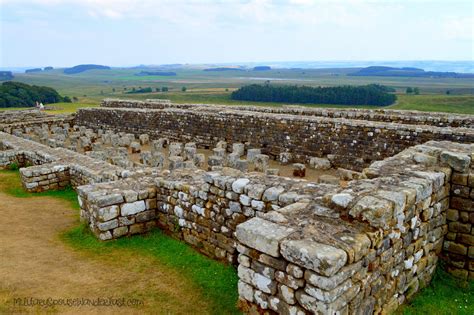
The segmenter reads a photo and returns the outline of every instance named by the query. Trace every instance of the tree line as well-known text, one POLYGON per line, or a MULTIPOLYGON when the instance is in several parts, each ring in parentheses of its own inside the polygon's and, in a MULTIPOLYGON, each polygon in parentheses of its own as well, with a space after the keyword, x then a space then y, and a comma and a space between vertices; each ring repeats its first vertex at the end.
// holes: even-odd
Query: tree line
POLYGON ((384 106, 392 104, 396 101, 396 96, 388 92, 394 92, 394 89, 381 85, 373 84, 362 86, 313 87, 305 86, 274 85, 266 84, 265 85, 251 84, 240 88, 231 94, 231 98, 235 100, 266 102, 300 103, 305 104, 329 104, 352 105, 373 105, 384 106))
POLYGON ((68 96, 63 97, 54 89, 49 87, 30 85, 23 83, 11 81, 2 83, 0 86, 0 108, 11 107, 30 107, 35 106, 36 102, 40 102, 47 104, 62 102, 71 102, 71 100, 68 96))

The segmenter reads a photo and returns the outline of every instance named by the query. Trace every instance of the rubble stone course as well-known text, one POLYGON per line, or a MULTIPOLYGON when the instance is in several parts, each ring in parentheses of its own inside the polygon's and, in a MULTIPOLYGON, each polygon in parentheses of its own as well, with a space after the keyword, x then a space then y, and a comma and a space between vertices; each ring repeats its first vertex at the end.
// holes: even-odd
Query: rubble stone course
MULTIPOLYGON (((440 259, 444 260, 448 271, 463 280, 474 280, 474 144, 470 122, 473 117, 422 114, 409 118, 406 112, 354 110, 345 111, 286 107, 279 109, 215 109, 205 106, 195 112, 196 105, 176 105, 165 102, 105 101, 102 109, 81 110, 77 119, 57 124, 75 124, 77 131, 56 127, 56 122, 47 125, 54 135, 68 133, 68 141, 84 136, 91 141, 92 151, 86 155, 63 148, 52 142, 47 145, 19 137, 29 137, 24 131, 37 125, 4 129, 9 133, 0 132, 0 167, 15 163, 25 167, 20 169, 23 184, 28 191, 55 190, 71 183, 77 190, 82 219, 99 239, 104 241, 146 232, 158 228, 187 243, 207 256, 236 265, 238 275, 239 307, 246 313, 313 314, 368 314, 391 313, 429 284, 440 259), (130 168, 111 165, 100 158, 101 143, 113 142, 111 134, 98 125, 129 133, 128 141, 150 142, 152 151, 141 151, 142 166, 130 168), (320 183, 268 174, 279 171, 269 169, 267 163, 270 156, 277 157, 285 163, 297 162, 303 155, 312 168, 327 168, 334 164, 347 167, 337 171, 343 182, 328 174, 320 183), (217 145, 208 161, 212 170, 206 171, 196 167, 197 146, 217 145), (153 155, 158 154, 162 165, 164 157, 162 150, 165 145, 171 146, 170 170, 148 167, 153 155), (237 165, 251 160, 261 172, 249 172, 237 165), (363 121, 332 117, 359 117, 371 116, 363 121), (314 135, 317 148, 308 144, 314 135), (452 125, 445 128, 433 126, 440 123, 452 125), (456 127, 462 120, 469 128, 456 127), (332 146, 332 150, 319 149, 326 144, 332 146), (245 138, 245 132, 252 133, 252 140, 245 138), (390 116, 396 123, 386 123, 390 116), (362 157, 364 162, 351 164, 362 157)), ((294 169, 299 175, 306 170, 304 164, 294 163, 294 169)))

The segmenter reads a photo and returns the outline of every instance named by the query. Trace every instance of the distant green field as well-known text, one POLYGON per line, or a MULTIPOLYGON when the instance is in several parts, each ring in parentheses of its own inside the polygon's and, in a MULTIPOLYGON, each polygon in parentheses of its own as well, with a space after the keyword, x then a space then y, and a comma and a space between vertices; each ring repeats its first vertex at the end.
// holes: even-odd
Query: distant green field
MULTIPOLYGON (((359 106, 356 108, 369 108, 367 109, 379 108, 441 112, 468 114, 474 115, 474 95, 451 96, 439 95, 398 95, 398 100, 396 104, 387 107, 359 106)), ((168 99, 176 103, 199 103, 231 105, 281 106, 284 104, 278 103, 252 102, 242 102, 229 99, 229 92, 223 93, 201 91, 199 92, 180 92, 156 93, 130 96, 132 95, 114 96, 116 97, 142 100, 151 98, 168 99)), ((96 99, 85 102, 73 103, 62 103, 47 105, 56 109, 54 110, 48 110, 47 113, 56 114, 75 113, 79 108, 99 106, 100 100, 96 99)), ((353 108, 353 106, 314 104, 306 105, 308 107, 353 108)), ((0 108, 0 110, 5 110, 24 109, 26 108, 0 108)))
POLYGON ((397 104, 391 106, 388 108, 407 110, 414 110, 438 112, 460 113, 465 114, 474 114, 474 95, 399 95, 397 104))
MULTIPOLYGON (((374 83, 387 85, 396 89, 398 94, 398 99, 397 103, 387 108, 410 110, 433 111, 470 114, 474 114, 474 79, 444 78, 363 77, 347 76, 353 70, 343 69, 275 69, 268 71, 238 71, 206 72, 201 69, 185 68, 171 70, 178 74, 174 76, 134 76, 143 69, 129 69, 93 70, 73 75, 65 75, 60 68, 52 71, 24 74, 15 74, 15 80, 31 84, 50 86, 56 89, 63 95, 78 99, 78 103, 53 105, 59 109, 53 113, 73 112, 82 107, 97 106, 103 98, 123 98, 144 100, 150 98, 170 99, 172 102, 181 103, 249 104, 261 106, 281 106, 281 104, 271 103, 243 102, 231 100, 230 93, 245 84, 258 83, 264 83, 267 79, 273 84, 292 84, 314 86, 359 85, 374 83), (169 88, 169 92, 156 92, 145 94, 126 94, 133 89, 150 87, 154 90, 165 86, 169 88), (408 95, 404 94, 407 87, 418 87, 422 95, 408 95), (183 86, 187 88, 186 92, 180 91, 183 86), (448 90, 450 95, 445 94, 448 90)), ((306 106, 329 107, 324 104, 314 104, 306 106)), ((334 106, 330 107, 347 108, 352 106, 334 106)), ((361 107, 356 108, 374 108, 369 106, 361 107)))

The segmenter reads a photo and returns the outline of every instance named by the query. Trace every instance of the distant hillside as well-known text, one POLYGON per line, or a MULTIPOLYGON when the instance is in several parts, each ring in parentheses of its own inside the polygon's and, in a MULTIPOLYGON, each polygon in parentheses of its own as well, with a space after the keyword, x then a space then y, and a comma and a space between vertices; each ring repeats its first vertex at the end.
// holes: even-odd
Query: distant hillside
POLYGON ((83 65, 79 65, 69 68, 64 69, 64 73, 67 74, 77 74, 85 71, 92 70, 109 70, 110 68, 111 67, 101 65, 85 64, 83 65))
POLYGON ((271 67, 269 66, 257 66, 253 68, 253 71, 266 71, 271 70, 271 67))
POLYGON ((25 70, 25 73, 29 73, 40 72, 43 70, 40 68, 32 68, 34 69, 29 69, 25 70))
POLYGON ((0 71, 0 81, 3 81, 12 80, 14 77, 11 71, 0 71))
POLYGON ((176 74, 175 72, 165 71, 141 71, 141 72, 134 75, 139 76, 176 76, 176 74))
POLYGON ((49 87, 30 85, 18 82, 9 81, 3 83, 0 86, 0 108, 9 107, 33 107, 37 101, 46 104, 61 102, 69 102, 71 101, 69 97, 63 97, 54 89, 49 87))
POLYGON ((244 71, 243 69, 237 68, 223 67, 219 67, 217 68, 213 68, 203 69, 203 71, 214 71, 218 72, 221 71, 244 71))
POLYGON ((348 74, 350 76, 380 76, 403 77, 427 77, 450 78, 474 78, 474 74, 462 73, 451 72, 447 72, 425 71, 422 69, 411 67, 396 68, 392 67, 378 66, 370 66, 348 74))
POLYGON ((49 71, 55 69, 51 66, 48 66, 44 68, 44 71, 49 71))

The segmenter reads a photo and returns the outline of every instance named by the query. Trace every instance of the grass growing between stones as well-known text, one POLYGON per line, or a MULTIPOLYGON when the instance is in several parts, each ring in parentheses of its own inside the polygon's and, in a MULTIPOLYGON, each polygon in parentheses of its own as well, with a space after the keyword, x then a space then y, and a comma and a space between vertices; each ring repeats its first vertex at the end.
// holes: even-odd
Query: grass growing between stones
POLYGON ((201 295, 211 303, 213 314, 239 314, 236 304, 238 299, 237 286, 238 277, 234 268, 217 262, 197 253, 191 248, 185 244, 169 237, 159 230, 156 230, 146 235, 135 236, 108 242, 100 242, 91 234, 86 225, 81 225, 63 234, 63 239, 72 246, 79 249, 104 254, 115 249, 123 249, 154 257, 162 264, 175 269, 181 274, 190 279, 201 291, 201 295))
POLYGON ((457 279, 438 267, 432 280, 429 286, 420 291, 411 302, 401 307, 396 314, 412 315, 425 314, 463 314, 470 315, 474 314, 474 281, 467 282, 463 282, 457 279))

